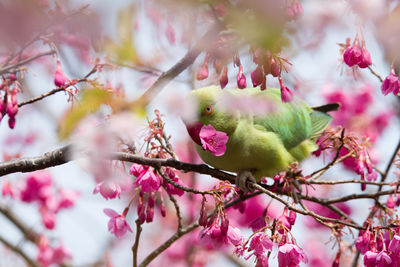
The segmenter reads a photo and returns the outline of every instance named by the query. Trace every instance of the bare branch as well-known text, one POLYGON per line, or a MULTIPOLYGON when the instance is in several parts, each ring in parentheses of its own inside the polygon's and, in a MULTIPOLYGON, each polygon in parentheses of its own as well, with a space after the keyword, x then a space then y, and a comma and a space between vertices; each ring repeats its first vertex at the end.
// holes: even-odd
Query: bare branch
POLYGON ((0 242, 2 243, 11 250, 22 257, 26 262, 28 266, 35 267, 40 267, 40 265, 39 265, 29 257, 28 256, 22 249, 17 246, 14 245, 9 242, 2 237, 0 235, 0 242))
POLYGON ((133 258, 133 267, 137 267, 137 256, 139 243, 140 237, 140 233, 141 235, 142 229, 140 219, 138 219, 134 222, 136 222, 136 231, 135 242, 132 248, 133 258))
POLYGON ((0 69, 0 75, 6 74, 7 73, 12 72, 17 69, 17 68, 33 61, 38 58, 49 55, 52 55, 56 53, 56 51, 54 50, 49 50, 51 51, 43 52, 31 57, 24 60, 22 60, 14 64, 4 67, 0 69))

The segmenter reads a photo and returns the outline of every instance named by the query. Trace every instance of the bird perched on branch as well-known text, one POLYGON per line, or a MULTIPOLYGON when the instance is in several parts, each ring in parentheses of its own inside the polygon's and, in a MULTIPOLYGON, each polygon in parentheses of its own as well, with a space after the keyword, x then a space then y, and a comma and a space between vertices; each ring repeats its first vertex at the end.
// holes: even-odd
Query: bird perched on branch
POLYGON ((196 150, 205 163, 219 169, 237 173, 236 184, 244 191, 248 191, 247 181, 258 181, 263 177, 272 177, 279 172, 285 170, 290 163, 304 160, 312 152, 317 149, 316 140, 332 119, 326 112, 338 110, 340 104, 334 103, 312 108, 301 100, 295 97, 288 103, 282 103, 279 89, 269 88, 263 91, 258 88, 254 88, 223 90, 217 86, 211 86, 191 91, 188 96, 196 106, 194 118, 183 118, 190 136, 196 144, 196 150))

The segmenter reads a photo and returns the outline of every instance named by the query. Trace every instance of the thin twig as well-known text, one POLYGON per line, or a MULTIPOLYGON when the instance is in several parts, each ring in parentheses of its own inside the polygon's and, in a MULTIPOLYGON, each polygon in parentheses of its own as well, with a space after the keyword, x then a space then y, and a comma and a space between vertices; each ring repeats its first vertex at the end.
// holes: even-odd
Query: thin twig
POLYGON ((133 261, 133 267, 137 267, 137 258, 139 243, 140 237, 142 230, 140 219, 138 219, 135 221, 136 225, 136 231, 135 242, 133 246, 132 245, 133 261))
POLYGON ((0 75, 2 75, 11 71, 30 62, 35 60, 36 59, 44 56, 51 55, 55 54, 57 52, 54 50, 49 50, 51 51, 43 52, 31 57, 24 60, 22 60, 16 63, 0 69, 0 75))
POLYGON ((13 251, 24 259, 28 266, 35 267, 39 267, 41 266, 34 261, 20 248, 19 247, 12 244, 0 236, 0 242, 13 251))
POLYGON ((170 199, 173 204, 175 208, 178 220, 178 227, 177 232, 180 232, 182 229, 182 218, 179 205, 177 201, 174 197, 173 195, 169 194, 168 194, 170 199))
POLYGON ((19 107, 36 102, 45 98, 58 92, 66 91, 66 89, 77 84, 82 82, 86 82, 89 77, 97 71, 96 66, 91 70, 91 71, 82 78, 66 86, 56 88, 39 96, 33 98, 22 102, 18 104, 18 108, 19 107))
POLYGON ((220 32, 221 28, 221 24, 216 24, 211 27, 203 37, 186 53, 184 57, 180 60, 172 67, 167 71, 162 73, 152 86, 135 102, 140 103, 143 105, 147 105, 168 83, 182 72, 195 61, 195 60, 201 52, 209 49, 213 44, 212 40, 214 40, 216 35, 220 32))
POLYGON ((374 71, 371 67, 372 66, 368 66, 369 71, 375 76, 376 76, 382 84, 383 80, 381 76, 374 71))
POLYGON ((162 172, 161 168, 157 168, 157 173, 161 175, 163 179, 167 181, 170 184, 177 188, 182 190, 186 192, 190 192, 191 193, 204 195, 206 194, 210 194, 209 192, 205 191, 201 191, 191 188, 180 185, 175 182, 169 178, 162 172))

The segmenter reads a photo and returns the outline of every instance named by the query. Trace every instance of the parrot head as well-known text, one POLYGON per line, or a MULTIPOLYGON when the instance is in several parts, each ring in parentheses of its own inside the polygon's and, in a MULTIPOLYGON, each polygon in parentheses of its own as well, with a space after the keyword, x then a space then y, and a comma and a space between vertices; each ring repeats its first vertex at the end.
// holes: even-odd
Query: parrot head
POLYGON ((219 109, 219 102, 225 93, 219 86, 210 86, 204 88, 193 90, 189 93, 188 97, 195 107, 195 113, 193 118, 188 119, 182 118, 185 124, 188 132, 193 141, 199 145, 201 145, 199 133, 202 127, 206 125, 211 125, 218 131, 224 132, 229 136, 233 133, 236 128, 238 121, 238 117, 234 114, 223 112, 219 109))

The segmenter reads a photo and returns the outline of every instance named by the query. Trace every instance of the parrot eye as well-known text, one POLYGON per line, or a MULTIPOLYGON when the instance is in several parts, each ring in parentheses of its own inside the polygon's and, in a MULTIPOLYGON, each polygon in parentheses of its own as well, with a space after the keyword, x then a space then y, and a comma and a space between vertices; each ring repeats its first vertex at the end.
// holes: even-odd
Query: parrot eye
POLYGON ((213 111, 213 107, 210 105, 208 105, 206 106, 204 111, 206 115, 208 115, 212 113, 213 111))

